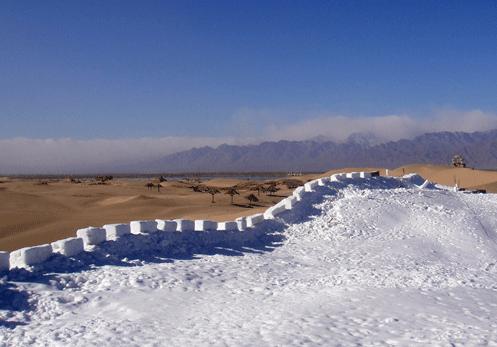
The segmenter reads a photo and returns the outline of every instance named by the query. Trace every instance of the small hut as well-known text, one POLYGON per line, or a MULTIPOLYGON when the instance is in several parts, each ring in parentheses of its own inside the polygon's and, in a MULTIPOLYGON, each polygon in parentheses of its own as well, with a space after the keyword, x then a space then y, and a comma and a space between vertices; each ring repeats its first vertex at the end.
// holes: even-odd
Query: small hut
POLYGON ((452 166, 454 167, 461 168, 465 168, 466 166, 466 164, 464 158, 460 155, 456 154, 452 159, 452 166))

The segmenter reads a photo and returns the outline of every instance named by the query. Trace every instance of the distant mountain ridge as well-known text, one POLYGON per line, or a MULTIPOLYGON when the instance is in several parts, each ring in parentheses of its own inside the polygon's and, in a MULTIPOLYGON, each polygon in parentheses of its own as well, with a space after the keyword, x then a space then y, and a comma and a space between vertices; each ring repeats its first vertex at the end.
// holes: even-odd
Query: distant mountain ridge
POLYGON ((374 145, 376 139, 370 135, 353 134, 346 143, 337 143, 330 141, 290 141, 264 142, 257 145, 222 145, 216 148, 208 147, 195 148, 169 155, 157 161, 146 164, 147 171, 164 172, 218 172, 269 171, 323 171, 331 168, 372 166, 393 167, 414 163, 437 164, 449 164, 453 154, 461 154, 466 159, 468 166, 487 169, 497 168, 497 130, 470 133, 458 132, 448 132, 428 133, 409 140, 401 140, 374 145))

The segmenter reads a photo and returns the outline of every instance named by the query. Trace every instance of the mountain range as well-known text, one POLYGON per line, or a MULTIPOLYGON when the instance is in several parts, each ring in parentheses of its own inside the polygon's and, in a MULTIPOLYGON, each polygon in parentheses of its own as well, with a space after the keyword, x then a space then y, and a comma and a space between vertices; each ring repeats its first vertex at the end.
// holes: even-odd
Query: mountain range
POLYGON ((465 158, 468 166, 487 169, 497 168, 497 130, 470 133, 458 132, 446 132, 428 133, 414 138, 378 144, 375 138, 367 134, 354 134, 344 143, 323 140, 322 138, 304 141, 288 141, 266 142, 255 145, 221 145, 216 148, 208 147, 195 148, 165 156, 161 159, 141 164, 141 168, 146 167, 149 172, 210 172, 318 171, 342 167, 394 167, 414 163, 437 164, 449 164, 454 154, 460 154, 465 158))

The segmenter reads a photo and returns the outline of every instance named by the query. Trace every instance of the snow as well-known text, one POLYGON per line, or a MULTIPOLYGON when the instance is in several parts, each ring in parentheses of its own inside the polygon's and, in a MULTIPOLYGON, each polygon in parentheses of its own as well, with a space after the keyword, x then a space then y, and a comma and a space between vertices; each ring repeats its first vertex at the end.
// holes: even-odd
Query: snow
POLYGON ((422 189, 408 179, 380 178, 347 178, 313 187, 314 193, 305 193, 293 209, 280 213, 276 219, 260 221, 255 227, 242 231, 209 233, 210 241, 194 231, 127 235, 70 259, 56 254, 46 262, 26 270, 11 270, 0 282, 0 345, 101 346, 172 346, 235 345, 239 346, 312 345, 336 346, 379 345, 421 346, 434 345, 497 345, 497 197, 492 194, 466 194, 438 188, 422 189))

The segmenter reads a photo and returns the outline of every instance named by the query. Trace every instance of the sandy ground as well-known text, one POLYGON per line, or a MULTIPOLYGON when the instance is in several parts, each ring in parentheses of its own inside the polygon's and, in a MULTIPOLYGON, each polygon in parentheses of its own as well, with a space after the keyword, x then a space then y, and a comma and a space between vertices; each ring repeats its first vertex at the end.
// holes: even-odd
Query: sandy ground
MULTIPOLYGON (((320 176, 329 175, 334 173, 367 170, 379 170, 384 175, 386 170, 378 168, 347 168, 333 170, 321 175, 308 175, 292 178, 283 178, 278 180, 280 190, 273 196, 259 195, 260 201, 253 206, 249 206, 245 196, 255 192, 249 190, 252 185, 270 182, 268 181, 252 181, 223 178, 202 182, 200 184, 221 189, 238 185, 240 194, 234 197, 234 205, 230 201, 230 196, 222 192, 215 196, 215 203, 211 203, 211 194, 194 192, 190 187, 199 183, 173 181, 164 183, 159 193, 156 188, 149 190, 144 185, 151 180, 143 179, 117 179, 106 185, 92 185, 88 182, 77 184, 64 180, 50 181, 45 185, 36 180, 0 178, 0 250, 9 251, 27 246, 41 244, 67 237, 74 236, 76 229, 91 226, 156 218, 171 219, 175 218, 210 219, 218 221, 231 220, 237 217, 261 212, 288 195, 293 190, 287 188, 283 179, 295 179, 302 183, 320 176)), ((389 171, 390 175, 400 175, 415 172, 434 182, 452 186, 457 179, 460 187, 473 188, 484 188, 491 192, 497 192, 497 172, 424 165, 412 165, 389 171)))
POLYGON ((99 226, 110 223, 125 223, 133 220, 186 218, 193 219, 210 219, 218 221, 232 220, 236 217, 257 213, 278 202, 292 191, 280 180, 278 186, 280 190, 272 196, 260 192, 259 201, 251 207, 245 197, 250 194, 258 195, 257 191, 251 191, 249 187, 262 182, 221 179, 201 182, 202 185, 219 188, 222 192, 215 195, 215 204, 210 194, 194 192, 191 187, 196 182, 163 182, 159 193, 156 187, 149 189, 144 186, 150 180, 144 179, 117 179, 105 185, 91 185, 87 183, 75 184, 65 180, 53 181, 41 185, 39 180, 16 179, 12 180, 3 178, 0 184, 0 250, 12 250, 27 246, 40 244, 75 235, 75 230, 88 226, 99 226), (233 205, 230 197, 221 190, 238 184, 242 187, 239 190, 240 195, 235 195, 233 205))

